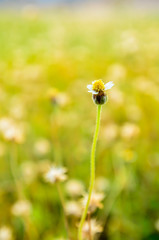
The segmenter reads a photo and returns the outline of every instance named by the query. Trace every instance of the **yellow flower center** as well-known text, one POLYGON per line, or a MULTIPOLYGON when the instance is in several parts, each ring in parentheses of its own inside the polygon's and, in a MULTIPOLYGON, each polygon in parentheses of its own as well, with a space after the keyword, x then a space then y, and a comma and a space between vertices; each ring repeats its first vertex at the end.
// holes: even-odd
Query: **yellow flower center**
POLYGON ((95 81, 94 82, 92 88, 93 90, 97 92, 104 91, 105 87, 103 81, 101 80, 97 80, 95 81))

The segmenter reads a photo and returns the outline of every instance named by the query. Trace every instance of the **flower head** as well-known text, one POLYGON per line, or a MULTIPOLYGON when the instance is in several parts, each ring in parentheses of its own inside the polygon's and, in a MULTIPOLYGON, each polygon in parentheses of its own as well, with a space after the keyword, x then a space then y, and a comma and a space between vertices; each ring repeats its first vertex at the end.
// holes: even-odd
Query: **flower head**
POLYGON ((62 92, 59 92, 58 89, 54 88, 52 88, 48 90, 48 94, 47 94, 49 99, 50 99, 52 104, 55 106, 57 105, 58 106, 63 107, 67 105, 67 103, 68 105, 70 101, 69 96, 62 92))
POLYGON ((87 88, 90 90, 87 92, 91 92, 93 95, 93 99, 96 104, 100 104, 100 105, 105 103, 107 99, 105 92, 107 90, 111 89, 114 85, 115 84, 111 81, 105 84, 104 83, 100 78, 99 80, 97 80, 93 81, 91 85, 87 85, 87 88))
POLYGON ((4 138, 4 139, 8 141, 12 141, 19 144, 24 142, 25 137, 24 130, 25 130, 23 125, 19 123, 17 123, 12 119, 5 117, 4 117, 0 119, 0 132, 4 138))
POLYGON ((130 122, 130 123, 128 122, 124 124, 121 129, 121 137, 125 139, 126 140, 130 140, 139 136, 140 132, 140 128, 135 124, 130 122))
POLYGON ((60 181, 65 181, 67 178, 66 174, 67 170, 66 168, 61 167, 57 167, 53 166, 44 176, 44 177, 47 182, 54 183, 60 181))
POLYGON ((12 214, 16 216, 25 216, 30 214, 31 210, 31 205, 29 201, 25 200, 20 200, 16 202, 15 202, 12 207, 11 210, 12 214))
POLYGON ((66 207, 65 205, 66 209, 66 214, 69 215, 77 217, 81 216, 81 204, 79 202, 75 201, 70 201, 66 202, 66 207))
MULTIPOLYGON (((93 212, 98 208, 102 208, 103 206, 102 202, 104 198, 104 194, 103 193, 99 193, 93 192, 91 196, 91 197, 88 210, 91 212, 93 212)), ((83 205, 85 206, 87 202, 88 198, 88 197, 87 193, 84 197, 83 201, 83 205)))
POLYGON ((37 140, 34 146, 34 150, 37 155, 46 155, 48 152, 49 154, 49 152, 51 148, 50 142, 46 139, 45 138, 41 138, 37 140))
POLYGON ((69 195, 73 197, 77 197, 83 194, 84 190, 84 186, 82 182, 78 180, 74 179, 69 180, 66 184, 66 187, 65 187, 68 194, 69 195))
POLYGON ((103 92, 110 89, 114 86, 114 83, 111 81, 105 84, 104 84, 102 80, 100 79, 101 80, 97 80, 93 81, 91 85, 87 85, 87 88, 90 90, 87 92, 90 92, 94 94, 98 94, 99 92, 103 91, 103 92))
POLYGON ((92 236, 94 236, 98 233, 102 232, 102 226, 98 223, 97 222, 95 219, 92 219, 90 223, 88 221, 86 221, 83 227, 82 234, 83 232, 83 237, 87 238, 88 240, 89 236, 90 229, 90 225, 91 223, 91 232, 92 236))
POLYGON ((11 229, 7 226, 2 226, 0 229, 0 240, 12 240, 13 238, 12 237, 12 233, 11 229))

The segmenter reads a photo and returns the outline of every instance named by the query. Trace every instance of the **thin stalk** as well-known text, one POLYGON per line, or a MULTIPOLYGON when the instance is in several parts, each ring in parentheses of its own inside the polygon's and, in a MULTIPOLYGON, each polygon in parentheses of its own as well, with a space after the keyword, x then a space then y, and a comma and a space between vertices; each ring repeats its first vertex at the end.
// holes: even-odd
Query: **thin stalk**
POLYGON ((64 220, 65 226, 67 233, 67 234, 69 238, 69 240, 71 240, 69 228, 68 219, 67 221, 67 216, 65 208, 65 203, 63 195, 61 189, 60 184, 57 182, 56 184, 60 200, 63 210, 64 216, 64 220))
POLYGON ((17 147, 15 143, 13 143, 15 142, 11 143, 10 164, 10 168, 11 172, 15 185, 17 193, 19 199, 22 199, 23 197, 23 192, 20 184, 18 179, 19 177, 17 173, 18 166, 17 161, 17 147))
POLYGON ((97 141, 99 131, 100 123, 100 119, 102 106, 100 105, 98 105, 97 111, 97 115, 96 126, 93 141, 91 153, 91 161, 90 166, 91 164, 90 175, 90 179, 89 192, 87 202, 83 213, 82 216, 79 227, 78 234, 78 240, 82 240, 82 231, 83 227, 87 214, 89 205, 91 198, 92 193, 94 185, 95 175, 95 153, 97 141))
MULTIPOLYGON (((11 142, 11 147, 9 163, 10 163, 10 168, 13 180, 14 181, 17 194, 18 201, 19 200, 25 200, 24 194, 23 192, 21 183, 19 179, 18 168, 18 161, 17 146, 15 142, 11 142)), ((26 219, 26 217, 24 217, 23 216, 22 221, 24 225, 25 232, 27 236, 27 240, 30 235, 30 229, 29 231, 27 224, 28 226, 26 219)))
POLYGON ((91 212, 88 212, 88 217, 89 231, 89 240, 92 240, 91 227, 91 212))

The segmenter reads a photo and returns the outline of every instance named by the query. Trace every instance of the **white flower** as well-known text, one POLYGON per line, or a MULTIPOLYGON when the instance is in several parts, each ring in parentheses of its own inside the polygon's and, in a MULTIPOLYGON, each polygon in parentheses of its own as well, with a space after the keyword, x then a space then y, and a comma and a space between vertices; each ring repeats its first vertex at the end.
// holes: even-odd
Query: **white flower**
POLYGON ((114 83, 111 81, 105 84, 103 82, 100 78, 99 80, 97 80, 93 81, 91 85, 87 85, 87 88, 90 90, 87 92, 91 92, 91 93, 96 95, 97 94, 100 92, 103 92, 110 89, 114 86, 114 83))
POLYGON ((5 117, 0 119, 0 132, 5 139, 5 140, 10 141, 15 141, 17 143, 23 143, 25 136, 24 138, 25 133, 24 135, 24 130, 25 130, 23 125, 15 122, 13 119, 7 118, 5 117))
POLYGON ((133 123, 129 122, 125 123, 121 128, 121 137, 125 139, 126 140, 128 140, 139 136, 140 132, 140 130, 139 126, 133 123))
POLYGON ((7 226, 2 226, 0 229, 0 240, 11 240, 12 238, 12 233, 11 229, 7 226))
POLYGON ((67 170, 66 168, 61 167, 57 167, 53 166, 44 176, 44 177, 47 182, 54 183, 58 181, 65 181, 67 178, 66 174, 67 170))
POLYGON ((29 201, 25 200, 20 200, 16 202, 15 202, 11 209, 12 214, 16 216, 25 216, 30 214, 31 210, 31 205, 29 201))
MULTIPOLYGON (((102 208, 103 206, 104 205, 100 202, 102 202, 104 198, 105 197, 103 193, 101 193, 93 192, 91 196, 91 197, 88 210, 91 212, 93 212, 98 208, 102 208)), ((86 206, 88 198, 88 194, 86 194, 83 199, 83 206, 86 206)))
POLYGON ((88 239, 89 238, 90 226, 91 224, 91 233, 93 237, 98 233, 102 232, 102 230, 103 230, 101 225, 98 223, 97 222, 95 219, 91 219, 90 223, 87 221, 85 222, 82 230, 83 236, 84 237, 88 239))
POLYGON ((49 152, 51 148, 50 143, 47 139, 43 138, 39 139, 38 139, 34 146, 35 152, 36 153, 40 155, 45 155, 49 152))
POLYGON ((84 191, 84 186, 82 182, 78 180, 74 179, 72 179, 67 182, 65 187, 67 192, 70 196, 75 197, 82 195, 84 191))
POLYGON ((100 192, 104 192, 109 190, 110 186, 110 183, 108 179, 104 177, 100 176, 102 177, 98 177, 96 180, 95 185, 95 189, 100 192))
POLYGON ((69 215, 76 216, 77 217, 81 216, 81 212, 82 208, 81 210, 81 204, 76 201, 69 201, 67 202, 66 203, 66 207, 65 205, 66 209, 66 214, 69 215))

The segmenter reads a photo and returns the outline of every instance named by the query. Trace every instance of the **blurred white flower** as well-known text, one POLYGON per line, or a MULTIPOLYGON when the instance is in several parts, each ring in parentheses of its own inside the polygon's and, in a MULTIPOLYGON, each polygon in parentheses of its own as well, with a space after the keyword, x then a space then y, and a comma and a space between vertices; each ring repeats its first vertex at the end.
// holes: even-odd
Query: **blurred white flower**
POLYGON ((16 119, 20 119, 19 120, 24 118, 26 116, 26 112, 27 110, 24 104, 24 103, 23 99, 19 96, 17 95, 13 95, 15 96, 11 98, 10 109, 9 108, 10 114, 11 116, 16 119))
POLYGON ((54 183, 60 181, 61 181, 61 182, 66 180, 67 178, 67 174, 66 176, 67 169, 62 167, 57 167, 53 166, 47 173, 45 173, 44 177, 47 182, 54 183))
POLYGON ((9 141, 15 141, 17 143, 23 143, 24 139, 24 135, 23 130, 19 127, 15 125, 13 126, 12 126, 5 131, 4 134, 4 138, 9 141))
POLYGON ((16 202, 15 202, 12 207, 11 209, 11 213, 16 216, 25 216, 30 214, 31 210, 31 205, 29 201, 25 200, 20 200, 16 202))
POLYGON ((88 221, 84 223, 83 230, 82 228, 82 233, 84 238, 89 239, 89 232, 90 234, 89 230, 90 232, 90 226, 91 224, 91 234, 93 238, 97 233, 103 232, 102 231, 102 226, 98 223, 97 222, 95 219, 92 219, 90 222, 90 223, 88 221))
POLYGON ((63 107, 69 104, 70 100, 69 96, 65 93, 57 91, 59 90, 55 88, 52 88, 48 90, 48 96, 52 103, 56 105, 56 104, 62 107, 63 107))
POLYGON ((122 38, 121 42, 121 46, 123 50, 127 53, 133 53, 137 52, 139 48, 139 44, 138 40, 134 31, 130 30, 127 30, 123 32, 121 38, 122 38))
POLYGON ((82 195, 84 191, 84 186, 82 182, 78 180, 74 179, 72 179, 68 181, 65 186, 66 190, 69 195, 74 197, 82 195))
POLYGON ((11 229, 7 226, 2 226, 0 229, 0 240, 12 240, 12 233, 11 229))
POLYGON ((69 201, 65 203, 67 204, 65 206, 66 210, 66 214, 69 215, 76 216, 77 217, 81 216, 81 210, 82 212, 81 204, 76 201, 69 201))
MULTIPOLYGON (((102 202, 104 198, 104 194, 102 193, 93 192, 91 196, 90 202, 89 205, 88 211, 93 212, 98 208, 102 208, 103 206, 104 205, 100 202, 102 202)), ((84 197, 83 201, 83 205, 85 208, 88 199, 88 195, 87 193, 84 197)))
POLYGON ((37 165, 35 162, 31 161, 26 161, 21 164, 21 168, 23 179, 25 182, 25 183, 29 184, 33 181, 34 181, 36 177, 38 172, 37 165))
POLYGON ((112 89, 110 97, 111 101, 117 106, 123 106, 125 102, 125 101, 124 97, 123 92, 122 93, 119 89, 115 88, 113 89, 112 89))
POLYGON ((108 191, 110 187, 110 183, 108 179, 104 177, 98 177, 97 179, 96 177, 95 186, 96 191, 103 192, 108 191))
POLYGON ((49 152, 51 148, 50 143, 47 139, 43 138, 39 139, 38 139, 35 144, 34 147, 35 152, 40 155, 44 155, 48 153, 49 152))
POLYGON ((133 138, 138 137, 139 133, 140 133, 140 129, 136 124, 132 123, 128 123, 130 122, 126 123, 122 126, 121 131, 121 135, 124 139, 128 140, 133 138))
POLYGON ((4 117, 0 119, 0 131, 2 131, 2 132, 6 130, 11 126, 13 125, 13 120, 12 119, 7 117, 4 117))
POLYGON ((107 74, 107 79, 111 79, 110 78, 114 80, 120 80, 120 81, 126 77, 127 71, 124 65, 123 65, 119 63, 114 63, 116 64, 113 64, 108 67, 107 74))
POLYGON ((109 125, 108 123, 106 127, 103 127, 102 131, 102 135, 104 139, 108 142, 110 142, 116 139, 118 135, 119 129, 118 125, 113 123, 110 123, 109 125))
POLYGON ((7 118, 5 117, 0 119, 0 131, 3 136, 5 139, 6 140, 11 141, 15 141, 17 143, 23 143, 24 141, 24 126, 21 125, 23 124, 15 123, 13 119, 7 118))

